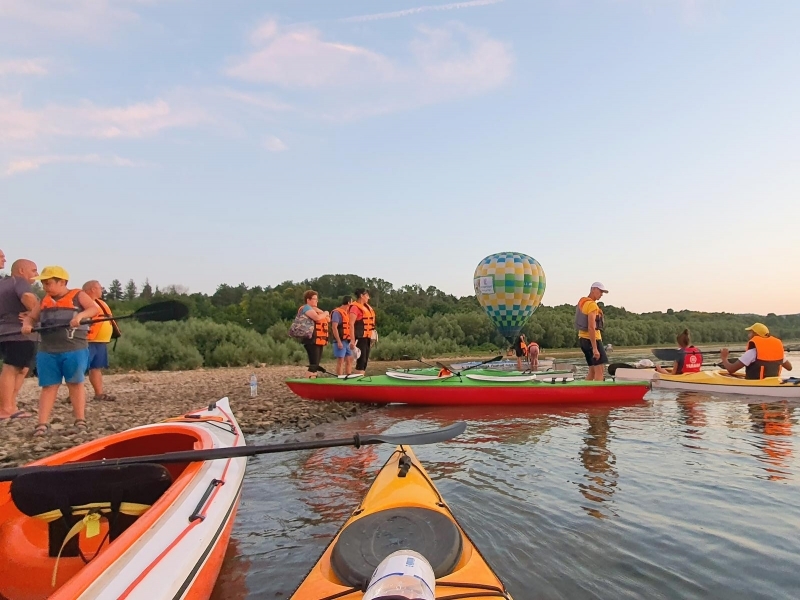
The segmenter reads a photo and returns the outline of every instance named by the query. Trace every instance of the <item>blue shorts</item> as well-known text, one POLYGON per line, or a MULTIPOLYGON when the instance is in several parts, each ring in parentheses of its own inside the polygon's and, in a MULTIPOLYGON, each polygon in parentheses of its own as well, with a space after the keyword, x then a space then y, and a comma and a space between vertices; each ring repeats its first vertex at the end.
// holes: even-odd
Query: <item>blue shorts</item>
POLYGON ((349 341, 342 341, 343 347, 341 350, 338 347, 337 341, 333 340, 333 354, 335 358, 344 358, 353 356, 353 352, 349 341))
POLYGON ((109 367, 107 343, 89 342, 89 357, 88 368, 89 370, 98 369, 105 369, 109 367))
POLYGON ((89 349, 83 349, 61 353, 54 353, 38 352, 36 359, 37 372, 40 387, 45 387, 62 384, 62 380, 70 384, 82 383, 88 366, 89 358, 89 349))

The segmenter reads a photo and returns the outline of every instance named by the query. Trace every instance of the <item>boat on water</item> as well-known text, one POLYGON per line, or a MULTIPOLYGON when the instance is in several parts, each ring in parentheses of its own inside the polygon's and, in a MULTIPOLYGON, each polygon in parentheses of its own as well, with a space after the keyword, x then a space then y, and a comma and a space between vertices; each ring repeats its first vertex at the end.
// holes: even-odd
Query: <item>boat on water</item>
MULTIPOLYGON (((181 463, 108 465, 75 469, 26 469, 10 481, 0 482, 0 598, 7 600, 117 600, 209 599, 224 557, 239 502, 247 457, 224 459, 181 463)), ((159 423, 139 427, 82 444, 28 465, 62 465, 66 463, 121 459, 154 454, 245 446, 245 439, 226 398, 202 409, 159 423)))
POLYGON ((648 381, 576 381, 572 372, 547 372, 543 375, 518 373, 502 374, 497 371, 482 369, 474 369, 467 372, 436 375, 436 371, 413 373, 394 371, 383 375, 346 378, 326 377, 287 380, 287 386, 297 395, 308 400, 374 403, 382 404, 399 403, 421 405, 446 405, 455 406, 478 405, 518 405, 605 402, 640 402, 651 387, 648 381))
POLYGON ((382 560, 396 550, 409 550, 420 553, 430 564, 435 576, 435 598, 511 599, 510 594, 459 523, 409 446, 398 446, 376 477, 365 497, 342 527, 292 596, 292 600, 319 600, 324 599, 359 600, 364 597, 363 589, 382 560))
POLYGON ((654 389, 662 389, 711 393, 735 394, 783 398, 788 399, 800 398, 800 378, 790 378, 772 377, 759 380, 750 380, 730 374, 723 370, 704 371, 679 375, 661 374, 652 369, 620 368, 615 371, 615 378, 619 381, 648 381, 654 389))

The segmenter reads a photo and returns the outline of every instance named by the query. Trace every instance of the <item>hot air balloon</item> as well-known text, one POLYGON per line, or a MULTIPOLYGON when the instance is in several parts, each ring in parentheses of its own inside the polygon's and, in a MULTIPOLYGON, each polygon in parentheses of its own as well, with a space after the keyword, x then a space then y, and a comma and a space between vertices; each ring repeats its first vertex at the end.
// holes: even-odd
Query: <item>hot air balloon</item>
POLYGON ((533 314, 540 304, 545 291, 546 281, 544 270, 538 261, 526 254, 514 252, 501 252, 486 257, 476 267, 474 275, 474 288, 478 300, 503 336, 512 343, 529 317, 533 314))

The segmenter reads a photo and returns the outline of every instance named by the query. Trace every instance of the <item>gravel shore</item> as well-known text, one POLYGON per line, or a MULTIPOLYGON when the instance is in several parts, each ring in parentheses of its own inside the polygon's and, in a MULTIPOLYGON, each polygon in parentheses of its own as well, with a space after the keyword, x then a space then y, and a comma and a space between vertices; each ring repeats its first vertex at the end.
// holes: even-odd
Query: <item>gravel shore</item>
POLYGON ((271 366, 238 368, 206 369, 178 372, 138 372, 105 376, 105 392, 117 396, 114 402, 92 400, 93 393, 87 383, 87 431, 79 432, 72 429, 73 417, 65 385, 61 388, 51 421, 51 433, 42 437, 32 437, 37 418, 39 389, 36 378, 27 379, 20 394, 19 407, 34 414, 31 418, 0 422, 0 467, 17 466, 93 439, 136 426, 152 423, 202 407, 212 401, 227 396, 244 433, 251 434, 282 430, 302 431, 318 424, 340 420, 372 408, 362 404, 305 401, 294 395, 283 382, 288 378, 305 376, 306 368, 302 366, 271 366), (251 374, 256 374, 258 382, 258 396, 251 399, 249 383, 251 374))

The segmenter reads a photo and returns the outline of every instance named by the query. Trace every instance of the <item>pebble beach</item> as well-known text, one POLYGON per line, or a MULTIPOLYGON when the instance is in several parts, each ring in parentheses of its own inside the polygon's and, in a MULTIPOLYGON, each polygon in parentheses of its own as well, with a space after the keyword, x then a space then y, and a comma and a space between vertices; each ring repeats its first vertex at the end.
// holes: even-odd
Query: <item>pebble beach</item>
POLYGON ((320 424, 337 421, 370 409, 372 405, 305 401, 294 395, 284 383, 287 378, 306 376, 305 366, 264 366, 257 367, 206 369, 166 372, 137 372, 105 375, 105 392, 116 396, 116 401, 96 401, 87 381, 86 431, 78 431, 73 428, 74 421, 66 387, 62 386, 51 420, 51 429, 48 435, 40 437, 31 436, 36 423, 39 389, 36 378, 27 378, 18 399, 19 408, 32 413, 33 417, 0 422, 0 467, 18 466, 90 440, 138 426, 157 422, 204 406, 226 395, 245 434, 256 434, 274 432, 299 432, 320 424), (256 374, 259 393, 254 398, 250 396, 250 376, 256 374))

